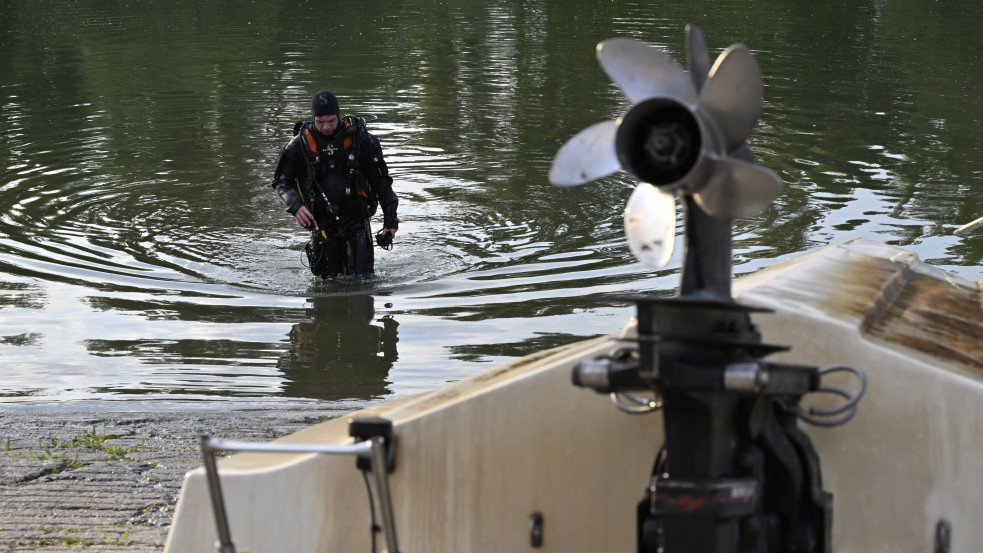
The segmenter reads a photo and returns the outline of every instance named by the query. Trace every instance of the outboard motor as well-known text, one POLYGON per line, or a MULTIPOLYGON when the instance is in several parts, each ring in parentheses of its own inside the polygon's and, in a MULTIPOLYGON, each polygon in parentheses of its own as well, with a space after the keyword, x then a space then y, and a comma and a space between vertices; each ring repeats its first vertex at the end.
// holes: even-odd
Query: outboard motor
POLYGON ((725 50, 711 67, 703 35, 696 26, 686 26, 689 74, 664 52, 639 40, 616 38, 602 41, 596 51, 601 66, 634 104, 622 118, 593 125, 571 138, 558 152, 550 172, 551 183, 560 186, 580 185, 624 169, 640 181, 625 210, 626 232, 631 249, 643 263, 659 269, 669 262, 674 241, 676 197, 684 206, 686 247, 679 296, 668 299, 636 298, 638 343, 574 368, 573 383, 611 396, 623 411, 641 414, 662 408, 665 439, 637 513, 638 552, 692 553, 759 552, 831 552, 831 495, 822 489, 819 458, 797 419, 832 427, 852 418, 865 386, 863 373, 847 365, 827 368, 768 362, 763 357, 788 348, 765 344, 750 316, 759 310, 737 304, 730 295, 732 219, 756 214, 767 207, 782 190, 777 174, 756 164, 745 142, 761 113, 763 86, 759 67, 747 48, 737 44, 725 50), (809 392, 825 392, 845 397, 843 404, 829 409, 805 409, 799 402, 809 392), (861 383, 855 394, 822 384, 825 373, 851 371, 861 383))

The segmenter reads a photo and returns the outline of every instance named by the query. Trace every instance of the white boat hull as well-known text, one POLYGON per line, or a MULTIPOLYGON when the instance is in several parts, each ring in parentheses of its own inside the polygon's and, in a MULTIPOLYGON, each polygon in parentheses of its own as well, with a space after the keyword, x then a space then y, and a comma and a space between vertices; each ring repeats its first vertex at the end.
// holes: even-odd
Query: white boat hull
MULTIPOLYGON (((924 265, 908 252, 866 240, 856 240, 785 262, 735 282, 734 296, 742 303, 775 311, 753 316, 766 342, 793 347, 773 359, 817 366, 848 363, 865 370, 870 384, 854 420, 829 430, 805 425, 820 456, 825 489, 832 492, 834 551, 934 551, 939 520, 951 525, 951 551, 975 552, 983 541, 983 526, 976 523, 983 493, 983 346, 978 341, 983 324, 979 286, 924 265)), ((610 353, 635 335, 633 322, 620 333, 533 355, 427 394, 377 406, 282 438, 283 443, 349 444, 348 423, 352 418, 376 416, 392 420, 396 435, 396 465, 390 484, 400 549, 405 552, 426 551, 636 551, 635 509, 648 483, 655 455, 663 440, 661 414, 630 416, 616 409, 605 397, 570 384, 575 363, 610 353), (541 548, 532 547, 529 518, 538 512, 543 517, 541 548)), ((219 460, 219 467, 232 538, 238 551, 370 551, 371 521, 365 484, 351 457, 247 453, 219 460)), ((214 552, 217 534, 203 469, 187 474, 166 547, 168 553, 214 552)))

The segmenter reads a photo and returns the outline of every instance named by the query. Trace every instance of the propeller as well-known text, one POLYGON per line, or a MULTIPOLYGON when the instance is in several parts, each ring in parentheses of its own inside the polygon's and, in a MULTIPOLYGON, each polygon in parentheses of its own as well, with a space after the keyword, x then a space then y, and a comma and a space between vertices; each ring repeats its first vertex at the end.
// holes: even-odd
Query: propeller
POLYGON ((731 219, 754 215, 768 206, 781 191, 781 179, 772 171, 753 163, 750 150, 745 143, 761 113, 763 86, 760 69, 747 47, 736 43, 723 51, 711 67, 702 31, 694 25, 686 26, 688 73, 667 53, 647 43, 629 38, 610 38, 597 45, 597 58, 602 68, 634 105, 619 119, 597 123, 576 134, 559 149, 549 173, 550 182, 557 186, 576 186, 625 170, 641 182, 630 198, 624 215, 630 248, 642 262, 655 268, 663 268, 671 256, 675 225, 675 196, 692 196, 702 210, 716 218, 731 219))

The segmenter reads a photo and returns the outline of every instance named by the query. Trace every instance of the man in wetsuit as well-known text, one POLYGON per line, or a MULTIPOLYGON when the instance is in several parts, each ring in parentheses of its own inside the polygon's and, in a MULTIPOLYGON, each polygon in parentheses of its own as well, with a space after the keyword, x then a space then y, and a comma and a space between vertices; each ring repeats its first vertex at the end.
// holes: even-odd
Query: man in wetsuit
POLYGON ((312 272, 325 278, 341 275, 366 276, 374 272, 373 246, 370 219, 380 204, 383 212, 383 228, 376 237, 381 246, 390 244, 398 229, 397 199, 379 141, 365 130, 365 120, 354 115, 341 118, 337 99, 331 91, 321 90, 312 99, 313 122, 300 122, 295 127, 295 137, 282 149, 272 184, 298 225, 312 231, 312 240, 305 248, 312 272))

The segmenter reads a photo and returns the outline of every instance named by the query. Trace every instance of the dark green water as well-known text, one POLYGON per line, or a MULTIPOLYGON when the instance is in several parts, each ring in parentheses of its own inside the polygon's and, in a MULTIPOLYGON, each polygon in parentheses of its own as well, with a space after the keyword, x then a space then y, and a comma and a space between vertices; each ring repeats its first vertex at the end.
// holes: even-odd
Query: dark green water
POLYGON ((616 298, 637 291, 670 294, 677 283, 680 247, 666 271, 650 272, 634 261, 623 239, 621 213, 634 183, 624 174, 576 189, 552 189, 545 177, 557 149, 574 133, 595 122, 620 116, 629 105, 594 61, 595 43, 616 35, 648 40, 683 60, 685 23, 702 26, 713 56, 735 41, 749 45, 762 68, 766 84, 764 114, 750 142, 759 162, 779 172, 787 187, 772 209, 735 225, 735 272, 748 273, 802 252, 862 235, 909 248, 923 259, 967 278, 980 279, 983 235, 955 238, 951 230, 983 214, 981 165, 983 61, 979 3, 894 0, 838 3, 779 1, 664 2, 527 0, 404 2, 0 2, 0 408, 145 409, 319 400, 354 406, 429 390, 534 351, 617 330, 633 312, 616 298), (310 95, 324 87, 337 92, 344 112, 379 115, 369 128, 382 141, 401 202, 401 230, 393 252, 377 251, 377 279, 370 282, 316 282, 300 262, 305 237, 268 186, 280 147, 290 138, 294 122, 308 116, 310 95))

